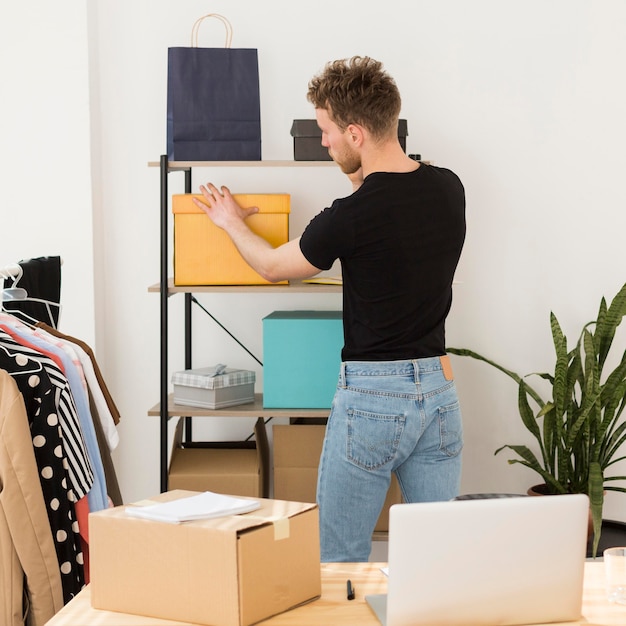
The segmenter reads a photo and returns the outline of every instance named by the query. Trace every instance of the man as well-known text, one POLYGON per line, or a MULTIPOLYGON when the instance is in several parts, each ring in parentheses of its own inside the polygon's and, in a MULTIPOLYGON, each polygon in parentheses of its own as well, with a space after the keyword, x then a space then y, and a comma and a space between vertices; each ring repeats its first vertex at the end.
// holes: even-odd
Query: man
POLYGON ((352 182, 353 194, 334 203, 311 220, 301 237, 275 248, 251 232, 244 220, 258 209, 238 207, 227 188, 218 189, 210 183, 200 188, 206 202, 196 202, 216 224, 227 232, 245 260, 261 275, 271 281, 312 277, 340 259, 343 277, 343 305, 344 343, 339 381, 328 422, 318 475, 318 499, 320 510, 321 555, 323 561, 366 561, 370 554, 372 533, 385 499, 393 471, 397 476, 405 502, 448 500, 458 494, 461 465, 462 429, 460 409, 445 346, 445 320, 451 306, 452 282, 465 237, 465 202, 463 185, 453 172, 414 161, 404 153, 397 136, 401 99, 394 81, 383 69, 381 63, 365 56, 331 62, 309 85, 308 99, 314 106, 324 148, 352 182))

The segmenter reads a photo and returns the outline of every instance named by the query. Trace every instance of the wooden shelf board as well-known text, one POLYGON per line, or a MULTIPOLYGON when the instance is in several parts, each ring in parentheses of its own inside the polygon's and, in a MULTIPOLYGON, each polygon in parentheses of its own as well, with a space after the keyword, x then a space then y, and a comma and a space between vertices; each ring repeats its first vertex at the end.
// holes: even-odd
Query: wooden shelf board
MULTIPOLYGON (((217 167, 300 167, 323 166, 335 166, 335 161, 306 161, 284 160, 259 160, 257 161, 168 161, 168 168, 170 171, 183 170, 201 167, 208 167, 212 168, 217 167)), ((160 167, 160 161, 152 161, 148 162, 148 167, 160 167)))
MULTIPOLYGON (((174 285, 173 278, 168 278, 168 293, 175 293, 282 293, 286 294, 295 293, 342 293, 342 286, 338 285, 317 284, 307 283, 300 281, 292 281, 288 284, 248 285, 200 285, 178 286, 174 285)), ((160 282, 152 285, 148 287, 148 292, 153 293, 160 293, 160 282)))
MULTIPOLYGON (((168 397, 168 416, 210 417, 274 417, 311 418, 328 417, 331 409, 325 408, 314 409, 300 408, 264 408, 262 394, 255 394, 255 402, 218 409, 211 409, 174 404, 172 393, 168 397)), ((149 416, 160 416, 160 402, 147 411, 149 416)))

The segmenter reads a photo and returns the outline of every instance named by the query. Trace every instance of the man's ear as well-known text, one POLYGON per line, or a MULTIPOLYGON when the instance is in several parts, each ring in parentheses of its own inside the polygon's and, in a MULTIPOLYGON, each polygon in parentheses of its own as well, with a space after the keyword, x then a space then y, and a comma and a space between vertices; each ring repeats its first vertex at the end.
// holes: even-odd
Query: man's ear
POLYGON ((351 140, 354 147, 361 147, 363 143, 365 136, 365 131, 363 127, 357 124, 349 124, 347 128, 348 135, 351 140))

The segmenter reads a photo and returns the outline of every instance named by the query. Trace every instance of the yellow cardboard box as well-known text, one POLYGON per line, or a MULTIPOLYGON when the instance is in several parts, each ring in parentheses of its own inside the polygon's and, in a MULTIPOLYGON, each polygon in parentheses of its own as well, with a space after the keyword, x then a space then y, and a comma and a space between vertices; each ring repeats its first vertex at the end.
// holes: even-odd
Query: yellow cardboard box
MULTIPOLYGON (((195 194, 175 194, 172 199, 172 208, 174 216, 174 282, 176 286, 191 285, 251 285, 268 283, 245 262, 226 233, 212 223, 208 216, 192 202, 194 197, 204 201, 203 195, 195 194)), ((246 222, 253 232, 265 239, 275 248, 289 240, 290 194, 276 193, 273 194, 234 194, 235 199, 243 207, 258 206, 260 212, 247 218, 246 222)))
MULTIPOLYGON (((315 505, 258 498, 261 508, 247 514, 173 524, 132 517, 126 513, 126 505, 93 513, 89 516, 91 595, 93 608, 215 626, 248 626, 321 596, 321 586, 318 511, 315 505)), ((156 496, 146 503, 164 502, 197 494, 189 491, 171 491, 156 496)))
MULTIPOLYGON (((316 497, 318 468, 325 431, 325 425, 273 425, 274 476, 274 497, 280 499, 293 500, 305 502, 316 502, 316 497)), ((389 509, 391 505, 402 502, 400 487, 394 474, 382 510, 374 530, 387 532, 389 528, 389 509)))

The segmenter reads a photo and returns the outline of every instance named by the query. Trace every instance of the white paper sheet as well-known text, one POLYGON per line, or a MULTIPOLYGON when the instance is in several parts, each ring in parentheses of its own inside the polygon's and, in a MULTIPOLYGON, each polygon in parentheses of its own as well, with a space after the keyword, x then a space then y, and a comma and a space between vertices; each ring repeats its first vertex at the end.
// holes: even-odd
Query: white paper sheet
POLYGON ((153 504, 145 506, 130 506, 126 508, 126 513, 131 516, 170 523, 179 523, 192 520, 207 519, 250 512, 260 508, 260 504, 257 500, 243 499, 207 491, 196 495, 164 503, 153 504))

